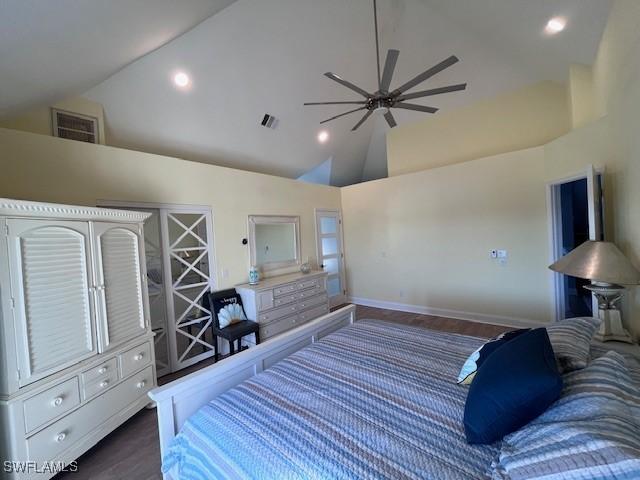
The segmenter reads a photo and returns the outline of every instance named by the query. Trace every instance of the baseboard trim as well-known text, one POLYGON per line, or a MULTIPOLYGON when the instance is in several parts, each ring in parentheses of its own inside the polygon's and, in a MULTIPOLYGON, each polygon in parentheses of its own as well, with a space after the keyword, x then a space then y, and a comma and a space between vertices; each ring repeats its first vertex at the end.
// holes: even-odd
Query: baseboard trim
POLYGON ((353 304, 390 310, 451 318, 461 320, 519 328, 532 328, 546 326, 543 322, 522 318, 501 316, 478 313, 437 308, 425 306, 383 301, 359 297, 349 297, 348 301, 353 304))

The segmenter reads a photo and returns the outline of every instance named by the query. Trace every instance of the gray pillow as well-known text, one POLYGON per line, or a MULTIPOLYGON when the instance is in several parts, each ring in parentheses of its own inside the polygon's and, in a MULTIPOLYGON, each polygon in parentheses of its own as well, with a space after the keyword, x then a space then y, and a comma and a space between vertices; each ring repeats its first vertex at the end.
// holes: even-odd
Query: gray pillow
POLYGON ((521 429, 505 437, 499 456, 492 464, 491 476, 494 480, 557 479, 568 480, 594 478, 621 479, 640 478, 640 392, 631 379, 623 357, 614 352, 608 352, 585 368, 565 375, 563 391, 560 399, 543 414, 521 429))
POLYGON ((600 326, 601 320, 596 318, 588 317, 580 317, 563 320, 547 327, 547 331, 551 342, 559 369, 561 373, 569 372, 577 369, 581 369, 586 367, 589 361, 590 344, 595 333, 600 326))

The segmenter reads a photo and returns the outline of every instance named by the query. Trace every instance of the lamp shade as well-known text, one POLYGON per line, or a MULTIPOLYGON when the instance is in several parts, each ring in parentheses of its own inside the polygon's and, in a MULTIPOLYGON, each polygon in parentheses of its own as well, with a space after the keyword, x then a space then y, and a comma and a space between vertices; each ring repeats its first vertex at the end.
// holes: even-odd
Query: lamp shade
POLYGON ((640 273, 614 243, 601 241, 587 241, 548 267, 552 270, 571 276, 599 282, 628 285, 640 283, 640 273))

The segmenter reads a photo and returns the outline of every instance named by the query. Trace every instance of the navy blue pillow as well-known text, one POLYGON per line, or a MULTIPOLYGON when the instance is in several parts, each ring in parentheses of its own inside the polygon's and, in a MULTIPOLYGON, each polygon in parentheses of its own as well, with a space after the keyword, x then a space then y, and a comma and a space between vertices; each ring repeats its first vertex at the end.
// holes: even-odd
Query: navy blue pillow
POLYGON ((562 378, 557 369, 555 358, 546 329, 538 328, 519 335, 493 352, 480 367, 469 389, 464 411, 464 425, 467 441, 472 444, 483 444, 492 443, 523 426, 544 412, 560 395, 562 388, 562 378))

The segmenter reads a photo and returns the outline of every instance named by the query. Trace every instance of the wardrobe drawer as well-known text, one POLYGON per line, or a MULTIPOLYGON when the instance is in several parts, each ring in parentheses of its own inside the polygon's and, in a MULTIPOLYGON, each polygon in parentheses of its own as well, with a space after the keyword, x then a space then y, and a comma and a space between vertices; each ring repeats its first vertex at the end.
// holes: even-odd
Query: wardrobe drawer
POLYGON ((102 378, 112 373, 116 373, 116 380, 117 378, 117 359, 115 357, 111 359, 82 373, 81 375, 84 386, 98 378, 102 378))
POLYGON ((280 297, 276 298, 274 301, 274 305, 277 307, 291 303, 295 302, 298 298, 298 294, 290 294, 280 297))
POLYGON ((262 341, 289 330, 294 327, 298 324, 298 319, 297 314, 289 317, 280 319, 265 326, 260 328, 260 336, 262 341))
POLYGON ((257 306, 258 311, 261 311, 273 308, 274 306, 274 296, 272 290, 267 290, 269 291, 257 292, 256 296, 257 306))
POLYGON ((291 304, 280 308, 275 309, 259 314, 259 323, 269 323, 292 314, 296 312, 297 308, 295 304, 291 304))
POLYGON ((299 302, 298 305, 299 310, 303 310, 311 308, 317 305, 323 304, 327 303, 328 298, 326 294, 323 294, 308 298, 299 302))
POLYGON ((139 370, 150 363, 151 359, 151 347, 149 341, 120 355, 120 369, 122 378, 125 378, 134 372, 139 370))
POLYGON ((284 295, 295 292, 297 289, 297 283, 293 283, 291 284, 283 285, 274 289, 273 291, 274 293, 275 298, 276 297, 284 295))
POLYGON ((109 370, 101 376, 84 383, 82 389, 82 395, 85 400, 105 391, 117 383, 118 377, 117 369, 113 369, 109 370))
POLYGON ((153 371, 150 365, 145 370, 122 382, 111 390, 89 402, 75 411, 27 439, 30 460, 54 460, 59 455, 114 415, 123 410, 129 405, 145 395, 153 386, 153 371))
POLYGON ((328 305, 322 305, 318 306, 305 311, 298 314, 299 319, 299 323, 305 323, 328 313, 329 311, 328 305))
POLYGON ((315 279, 303 280, 298 282, 298 289, 301 290, 320 287, 319 286, 319 281, 321 281, 317 278, 313 278, 315 279))
POLYGON ((23 405, 24 409, 25 423, 26 431, 31 431, 51 420, 68 411, 80 404, 78 377, 74 377, 26 400, 23 405))

